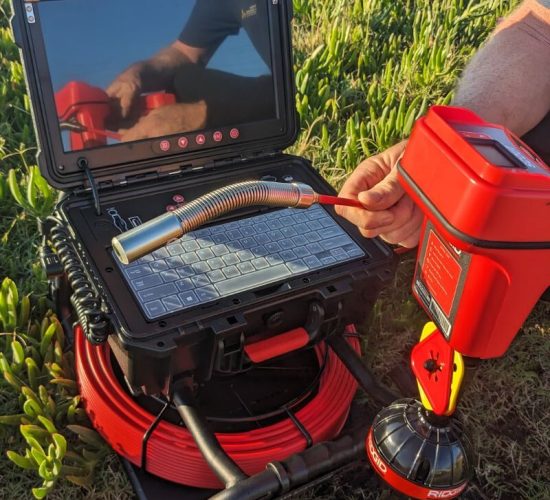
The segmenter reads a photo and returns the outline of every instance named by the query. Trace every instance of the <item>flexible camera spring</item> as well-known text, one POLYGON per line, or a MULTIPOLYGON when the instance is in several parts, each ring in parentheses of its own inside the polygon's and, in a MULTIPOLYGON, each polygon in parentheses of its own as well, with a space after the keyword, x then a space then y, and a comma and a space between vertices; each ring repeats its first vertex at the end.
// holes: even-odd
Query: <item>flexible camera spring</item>
POLYGON ((109 334, 110 323, 101 308, 101 299, 97 296, 78 255, 71 242, 70 234, 62 222, 55 217, 49 217, 48 221, 52 223, 49 233, 51 243, 62 264, 73 293, 71 297, 71 301, 81 325, 88 340, 93 344, 97 345, 105 342, 109 334))

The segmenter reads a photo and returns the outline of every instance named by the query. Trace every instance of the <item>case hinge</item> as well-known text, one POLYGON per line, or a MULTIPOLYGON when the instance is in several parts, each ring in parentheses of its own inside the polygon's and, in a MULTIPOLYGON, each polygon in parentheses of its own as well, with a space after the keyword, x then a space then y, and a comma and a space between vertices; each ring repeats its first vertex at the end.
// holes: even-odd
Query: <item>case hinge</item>
POLYGON ((95 210, 97 215, 101 215, 101 207, 99 195, 99 191, 98 186, 94 177, 89 167, 88 160, 84 157, 80 157, 77 161, 77 165, 85 174, 88 180, 94 203, 95 210))

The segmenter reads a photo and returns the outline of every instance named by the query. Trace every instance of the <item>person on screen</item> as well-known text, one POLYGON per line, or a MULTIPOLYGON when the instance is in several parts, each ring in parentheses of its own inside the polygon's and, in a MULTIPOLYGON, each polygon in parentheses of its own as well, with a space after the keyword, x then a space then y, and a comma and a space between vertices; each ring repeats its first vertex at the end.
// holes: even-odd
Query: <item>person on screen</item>
MULTIPOLYGON (((500 24, 485 44, 472 59, 464 71, 458 85, 453 105, 469 108, 485 120, 503 125, 520 137, 550 165, 550 0, 526 0, 500 24)), ((356 225, 364 236, 370 238, 378 236, 390 243, 412 248, 418 245, 423 217, 421 211, 404 191, 397 177, 396 163, 404 152, 407 142, 403 141, 379 154, 363 161, 348 178, 340 192, 340 196, 358 199, 365 208, 336 207, 336 212, 356 225)))
POLYGON ((163 90, 176 94, 177 104, 161 107, 141 118, 129 128, 121 131, 123 141, 131 141, 214 127, 261 120, 275 117, 275 107, 272 75, 245 77, 222 71, 204 69, 208 62, 226 37, 238 34, 242 28, 246 31, 254 47, 269 69, 271 65, 270 42, 267 32, 267 2, 250 0, 197 0, 188 20, 177 40, 149 59, 134 63, 118 76, 105 91, 118 104, 121 123, 131 122, 139 94, 163 90))

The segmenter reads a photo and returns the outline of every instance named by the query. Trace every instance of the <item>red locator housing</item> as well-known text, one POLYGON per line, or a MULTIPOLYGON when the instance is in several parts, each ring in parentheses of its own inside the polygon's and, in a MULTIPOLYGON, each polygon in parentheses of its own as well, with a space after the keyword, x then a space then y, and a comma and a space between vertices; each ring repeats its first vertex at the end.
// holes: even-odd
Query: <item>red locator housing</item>
POLYGON ((401 181, 406 191, 421 208, 425 216, 413 286, 415 296, 433 319, 454 349, 467 356, 485 358, 502 356, 535 304, 550 284, 550 169, 537 155, 505 128, 485 122, 473 112, 462 108, 434 106, 414 127, 408 146, 398 166, 401 181))

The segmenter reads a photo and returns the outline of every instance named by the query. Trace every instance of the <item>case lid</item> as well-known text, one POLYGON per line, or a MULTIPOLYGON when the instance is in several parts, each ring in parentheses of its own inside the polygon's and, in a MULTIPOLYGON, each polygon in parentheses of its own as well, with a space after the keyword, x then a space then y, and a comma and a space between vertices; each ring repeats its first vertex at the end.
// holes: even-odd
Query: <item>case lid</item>
POLYGON ((13 0, 14 14, 12 25, 16 41, 21 48, 40 148, 38 159, 42 173, 53 186, 69 190, 85 183, 83 166, 87 165, 97 183, 118 182, 149 173, 172 173, 210 163, 282 150, 293 143, 298 131, 290 40, 291 0, 45 0, 28 2, 13 0))

